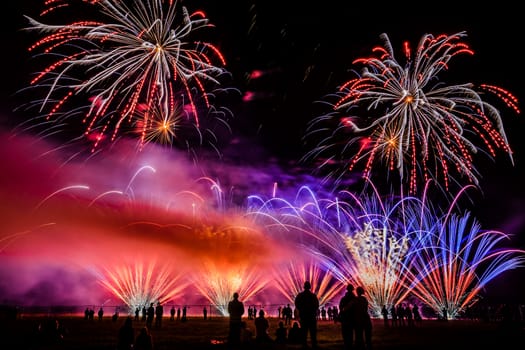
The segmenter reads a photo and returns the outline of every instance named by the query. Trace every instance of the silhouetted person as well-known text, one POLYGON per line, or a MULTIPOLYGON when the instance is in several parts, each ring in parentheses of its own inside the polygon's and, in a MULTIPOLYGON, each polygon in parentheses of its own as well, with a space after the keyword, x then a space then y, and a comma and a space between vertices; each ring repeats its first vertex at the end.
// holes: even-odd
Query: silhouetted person
POLYGON ((282 313, 283 313, 284 323, 286 325, 290 325, 293 315, 293 311, 289 303, 288 305, 284 307, 282 313))
POLYGON ((146 326, 149 328, 147 329, 151 329, 153 325, 153 322, 155 314, 155 307, 153 306, 153 302, 151 302, 149 307, 148 307, 146 315, 147 315, 146 322, 146 326))
POLYGON ((104 312, 102 307, 100 307, 98 311, 98 317, 99 321, 101 321, 103 317, 104 312))
POLYGON ((170 310, 170 319, 172 322, 175 318, 175 311, 176 313, 174 306, 172 306, 172 308, 170 310))
POLYGON ((307 343, 308 333, 310 334, 311 343, 313 348, 317 348, 317 314, 319 307, 319 301, 317 295, 311 291, 311 285, 309 281, 304 282, 304 290, 297 294, 295 298, 295 307, 298 312, 299 320, 301 326, 303 339, 302 340, 302 345, 306 347, 307 343))
POLYGON ((123 324, 120 328, 118 333, 117 350, 128 350, 133 349, 133 346, 135 339, 134 329, 132 323, 132 317, 127 317, 123 324))
POLYGON ((177 308, 177 320, 180 320, 181 318, 181 310, 180 308, 181 307, 177 308))
POLYGON ((206 307, 203 307, 203 311, 202 309, 203 315, 203 319, 206 320, 207 320, 207 314, 208 312, 206 307))
POLYGON ((384 326, 387 327, 389 326, 388 317, 388 310, 386 306, 387 305, 383 305, 381 311, 383 318, 384 322, 384 326))
POLYGON ((145 304, 142 308, 142 321, 147 321, 147 310, 145 304))
POLYGON ((399 326, 405 326, 405 321, 404 308, 402 304, 398 304, 396 308, 397 321, 399 326))
POLYGON ((182 322, 186 322, 187 320, 187 308, 185 305, 182 310, 182 316, 181 320, 182 322))
POLYGON ((275 333, 276 339, 275 337, 275 342, 279 344, 284 344, 287 342, 288 334, 287 328, 284 327, 284 322, 282 321, 280 321, 276 330, 275 333))
POLYGON ((143 327, 142 327, 135 341, 135 346, 134 350, 152 350, 153 348, 153 339, 146 326, 145 326, 143 327))
POLYGON ((162 324, 163 315, 164 309, 163 311, 163 306, 159 301, 156 306, 155 311, 155 327, 157 328, 161 328, 162 324))
POLYGON ((299 326, 299 322, 295 321, 290 329, 288 333, 288 343, 291 344, 301 344, 302 342, 302 331, 299 326))
POLYGON ((364 295, 364 287, 357 287, 356 289, 357 295, 354 310, 355 343, 355 348, 361 350, 363 349, 370 350, 372 349, 371 335, 372 331, 372 324, 370 316, 368 312, 368 301, 364 295))
POLYGON ((339 305, 339 318, 341 325, 341 332, 343 340, 343 350, 353 349, 354 335, 354 306, 356 301, 356 297, 354 293, 354 287, 352 284, 348 284, 346 288, 346 293, 341 299, 339 305))
POLYGON ((398 324, 398 318, 396 306, 393 303, 390 309, 391 319, 392 319, 391 323, 393 327, 397 326, 398 324))
POLYGON ((255 340, 260 343, 267 343, 272 341, 268 333, 269 327, 269 323, 268 319, 265 318, 265 314, 264 310, 260 310, 258 316, 254 321, 256 331, 256 335, 255 340))
POLYGON ((136 307, 135 312, 135 321, 139 321, 140 319, 139 317, 140 311, 139 307, 136 307))
POLYGON ((239 295, 236 291, 233 295, 233 299, 228 303, 229 323, 229 331, 228 342, 233 345, 238 345, 240 342, 241 328, 242 316, 245 312, 244 305, 239 299, 239 295))
POLYGON ((241 327, 240 340, 241 344, 245 345, 250 344, 253 340, 253 334, 252 330, 248 327, 246 322, 244 321, 241 322, 241 327))

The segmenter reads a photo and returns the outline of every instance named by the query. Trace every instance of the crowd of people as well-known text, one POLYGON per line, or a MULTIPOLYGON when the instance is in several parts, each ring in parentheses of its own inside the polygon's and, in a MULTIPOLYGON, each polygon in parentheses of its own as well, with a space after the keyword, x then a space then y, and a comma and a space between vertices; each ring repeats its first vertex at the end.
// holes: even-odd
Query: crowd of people
MULTIPOLYGON (((279 318, 285 321, 280 321, 273 337, 269 334, 269 322, 265 316, 265 311, 261 309, 254 319, 253 308, 249 308, 248 319, 252 319, 255 327, 255 336, 246 322, 242 320, 245 311, 243 302, 239 300, 239 293, 234 293, 233 298, 228 305, 228 311, 230 319, 228 340, 229 344, 235 346, 252 342, 260 343, 299 344, 306 348, 310 345, 314 349, 318 348, 317 329, 320 312, 322 319, 326 319, 320 307, 318 296, 312 290, 310 281, 304 281, 303 290, 296 295, 294 302, 295 308, 294 312, 289 304, 283 308, 279 308, 279 318), (292 314, 296 320, 290 328, 286 327, 292 321, 292 314)), ((341 327, 344 349, 372 350, 372 323, 368 308, 368 301, 365 296, 365 291, 363 287, 357 287, 354 294, 354 285, 348 284, 346 293, 341 299, 336 320, 341 322, 341 327)))
MULTIPOLYGON (((337 306, 325 308, 320 305, 318 296, 313 292, 310 282, 306 281, 303 286, 303 290, 297 294, 292 304, 278 306, 278 323, 270 323, 266 310, 260 305, 258 310, 253 306, 248 307, 246 316, 244 304, 239 298, 239 293, 234 293, 227 306, 229 321, 229 331, 225 340, 230 349, 248 349, 251 344, 296 344, 306 348, 318 349, 318 321, 332 321, 339 324, 343 350, 355 349, 362 350, 369 350, 373 349, 372 338, 372 322, 369 312, 369 303, 365 295, 365 290, 362 286, 355 287, 351 284, 347 284, 345 293, 341 298, 337 306)), ((139 318, 139 311, 135 312, 135 318, 131 315, 125 317, 119 327, 116 341, 118 350, 142 349, 154 350, 153 337, 149 330, 161 328, 164 315, 164 307, 159 300, 155 306, 152 301, 147 308, 143 306, 143 319, 139 318), (133 321, 141 321, 138 326, 133 321)), ((422 321, 420 310, 416 304, 402 303, 388 307, 384 304, 381 311, 385 327, 418 327, 422 321)), ((39 323, 35 340, 42 345, 60 344, 67 335, 67 329, 56 319, 39 323)), ((508 323, 510 328, 515 317, 510 306, 501 308, 502 323, 508 323)), ((172 306, 169 311, 170 319, 181 321, 186 318, 187 307, 177 310, 172 306)), ((85 308, 85 319, 92 321, 95 313, 93 309, 85 308)), ((101 321, 105 314, 102 306, 98 311, 98 320, 101 321)), ((203 319, 208 320, 208 312, 205 306, 202 311, 203 319)), ((117 307, 112 317, 114 322, 119 319, 117 307)), ((444 317, 440 315, 438 321, 444 317)))

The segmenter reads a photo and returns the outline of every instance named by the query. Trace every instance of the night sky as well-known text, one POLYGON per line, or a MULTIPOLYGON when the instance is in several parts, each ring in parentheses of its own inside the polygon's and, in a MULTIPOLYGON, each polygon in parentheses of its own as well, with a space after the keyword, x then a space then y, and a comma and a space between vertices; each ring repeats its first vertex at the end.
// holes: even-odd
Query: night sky
MULTIPOLYGON (((315 102, 335 91, 339 84, 347 80, 354 59, 368 55, 373 47, 381 43, 379 37, 382 32, 388 34, 396 52, 401 56, 402 43, 408 39, 414 47, 424 33, 451 34, 465 30, 468 36, 465 40, 474 51, 474 55, 452 60, 450 70, 459 82, 489 83, 511 90, 521 102, 524 98, 522 60, 523 13, 516 1, 496 1, 489 5, 459 6, 453 2, 428 2, 415 5, 405 2, 385 6, 379 3, 330 0, 317 2, 264 0, 258 1, 238 1, 193 0, 183 2, 191 10, 202 9, 215 26, 210 38, 221 49, 233 78, 230 83, 241 93, 226 100, 234 115, 230 122, 233 136, 223 141, 224 162, 242 164, 273 164, 290 173, 310 173, 309 166, 298 162, 306 150, 302 138, 309 120, 316 116, 315 102), (260 70, 264 75, 259 79, 250 79, 250 73, 260 70), (246 102, 240 97, 248 92, 253 93, 253 100, 246 102), (257 151, 257 158, 253 158, 254 151, 239 152, 239 148, 257 151)), ((504 154, 493 160, 481 160, 477 167, 481 175, 482 195, 476 197, 472 210, 485 229, 503 230, 513 235, 512 244, 525 249, 525 218, 522 213, 525 206, 524 188, 525 152, 523 115, 517 115, 502 106, 502 117, 509 141, 514 153, 514 166, 504 154)), ((20 30, 26 23, 22 15, 27 14, 36 17, 39 1, 23 0, 3 3, 2 83, 0 89, 0 122, 7 131, 28 116, 13 110, 19 102, 15 92, 26 85, 33 71, 32 62, 26 49, 32 42, 28 35, 20 30)), ((516 288, 507 288, 506 283, 525 280, 524 271, 508 272, 493 283, 492 295, 525 296, 524 283, 516 288)))

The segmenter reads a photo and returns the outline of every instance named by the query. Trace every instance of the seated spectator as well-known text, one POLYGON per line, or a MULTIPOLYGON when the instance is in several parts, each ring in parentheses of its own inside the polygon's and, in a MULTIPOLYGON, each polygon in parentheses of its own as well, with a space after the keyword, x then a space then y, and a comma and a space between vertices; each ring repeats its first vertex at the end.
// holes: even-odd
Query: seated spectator
POLYGON ((275 338, 276 343, 283 344, 285 344, 287 341, 287 328, 284 327, 284 322, 282 321, 280 321, 277 329, 276 330, 276 340, 275 338))
POLYGON ((152 350, 153 348, 153 342, 152 337, 148 330, 149 329, 145 326, 141 328, 140 332, 136 337, 134 350, 152 350))
POLYGON ((253 340, 253 333, 251 329, 247 327, 247 323, 244 321, 242 321, 241 324, 241 333, 240 340, 242 344, 248 344, 252 342, 253 340))
POLYGON ((293 324, 292 328, 289 330, 288 335, 288 343, 291 344, 301 344, 302 342, 302 337, 301 330, 297 321, 296 320, 293 324))
POLYGON ((132 317, 127 317, 118 332, 117 350, 130 350, 133 348, 134 338, 134 329, 132 323, 132 317))
POLYGON ((260 310, 259 312, 259 316, 254 320, 256 331, 256 335, 255 340, 258 342, 268 342, 272 341, 272 340, 268 333, 269 327, 269 321, 265 318, 265 314, 264 310, 260 310))

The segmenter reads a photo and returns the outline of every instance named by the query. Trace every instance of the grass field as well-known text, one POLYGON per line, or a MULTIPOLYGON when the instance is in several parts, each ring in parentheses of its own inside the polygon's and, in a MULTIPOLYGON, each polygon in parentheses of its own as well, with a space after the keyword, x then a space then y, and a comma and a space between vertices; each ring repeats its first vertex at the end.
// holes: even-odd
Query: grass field
MULTIPOLYGON (((374 320, 373 337, 374 349, 401 349, 405 350, 420 349, 521 349, 525 349, 525 331, 522 324, 507 328, 498 323, 458 320, 445 322, 436 320, 424 320, 422 325, 415 327, 385 327, 382 320, 374 320)), ((118 330, 124 321, 124 316, 113 322, 110 317, 100 320, 84 320, 83 317, 71 316, 56 317, 67 331, 61 345, 40 345, 36 336, 39 323, 46 321, 46 317, 25 316, 15 320, 2 320, 2 338, 1 349, 60 349, 83 350, 115 350, 118 330)), ((155 350, 180 349, 196 350, 201 349, 220 350, 229 349, 225 341, 228 330, 228 318, 216 317, 205 321, 199 317, 190 317, 186 322, 172 321, 166 316, 160 329, 151 329, 155 350)), ((319 348, 328 350, 343 349, 340 333, 340 325, 331 321, 319 321, 319 348)), ((300 349, 298 345, 252 344, 246 349, 300 349)), ((275 318, 269 318, 272 338, 279 320, 275 318)), ((140 321, 133 321, 136 333, 145 324, 140 321)), ((253 321, 247 320, 248 326, 253 330, 253 321)))

